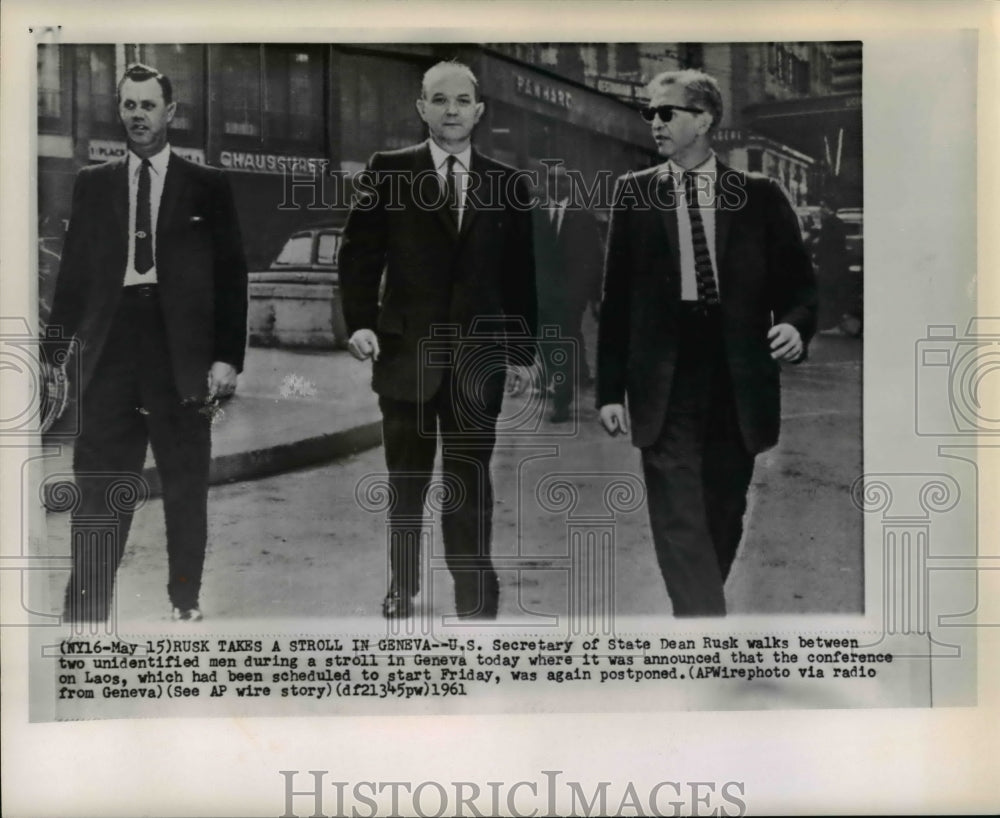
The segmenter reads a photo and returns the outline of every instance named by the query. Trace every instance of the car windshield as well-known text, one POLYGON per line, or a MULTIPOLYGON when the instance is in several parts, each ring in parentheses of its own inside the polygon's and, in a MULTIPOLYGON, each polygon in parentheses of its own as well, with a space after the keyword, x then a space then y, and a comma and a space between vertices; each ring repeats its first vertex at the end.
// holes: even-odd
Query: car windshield
POLYGON ((290 266, 295 265, 309 265, 312 260, 312 235, 308 233, 294 235, 288 240, 275 260, 273 264, 290 266))

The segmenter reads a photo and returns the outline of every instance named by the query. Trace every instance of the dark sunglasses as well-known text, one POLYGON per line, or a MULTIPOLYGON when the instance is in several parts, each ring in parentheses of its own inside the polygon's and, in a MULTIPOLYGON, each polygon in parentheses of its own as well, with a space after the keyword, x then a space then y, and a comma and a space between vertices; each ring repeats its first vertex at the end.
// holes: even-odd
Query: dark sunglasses
POLYGON ((644 120, 651 123, 658 114, 662 122, 666 123, 670 122, 675 111, 683 111, 696 114, 704 113, 705 110, 689 107, 670 105, 662 105, 658 106, 646 106, 640 109, 640 114, 644 120))

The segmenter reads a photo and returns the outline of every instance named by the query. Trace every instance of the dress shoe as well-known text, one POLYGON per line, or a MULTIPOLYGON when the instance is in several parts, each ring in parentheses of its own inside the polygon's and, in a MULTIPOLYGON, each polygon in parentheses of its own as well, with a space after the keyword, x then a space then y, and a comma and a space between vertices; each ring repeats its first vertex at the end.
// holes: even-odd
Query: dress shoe
POLYGON ((401 595, 398 591, 390 591, 383 600, 382 609, 383 616, 388 619, 398 619, 407 618, 412 615, 413 605, 411 597, 405 595, 401 595))
POLYGON ((172 621, 188 621, 193 622, 202 621, 203 615, 198 607, 183 609, 174 606, 172 613, 172 621))

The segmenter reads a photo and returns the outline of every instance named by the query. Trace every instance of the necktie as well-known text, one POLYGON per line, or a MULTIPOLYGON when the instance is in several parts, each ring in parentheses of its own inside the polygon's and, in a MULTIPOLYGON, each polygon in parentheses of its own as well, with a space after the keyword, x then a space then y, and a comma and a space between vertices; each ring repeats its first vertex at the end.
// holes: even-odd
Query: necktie
POLYGON ((719 305, 719 296, 713 271, 707 238, 697 196, 696 173, 687 172, 683 174, 687 206, 690 224, 695 266, 696 281, 699 303, 708 306, 719 305))
POLYGON ((460 230, 461 222, 461 211, 459 206, 458 185, 457 175, 455 170, 456 158, 453 154, 449 154, 446 161, 447 165, 446 170, 446 185, 448 196, 448 201, 449 211, 456 228, 460 230))
POLYGON ((141 164, 138 183, 135 228, 135 246, 134 261, 136 272, 140 274, 146 273, 153 265, 153 258, 150 192, 151 185, 150 178, 150 163, 148 159, 143 159, 141 164))

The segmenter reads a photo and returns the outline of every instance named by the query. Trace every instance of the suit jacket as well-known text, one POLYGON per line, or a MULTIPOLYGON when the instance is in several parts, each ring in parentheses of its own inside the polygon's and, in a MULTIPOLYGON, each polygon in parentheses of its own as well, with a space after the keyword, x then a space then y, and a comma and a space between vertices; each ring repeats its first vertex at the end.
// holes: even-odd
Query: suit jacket
MULTIPOLYGON (((719 163, 716 190, 716 251, 724 340, 740 427, 747 449, 755 454, 777 443, 780 421, 779 364, 771 358, 767 332, 774 323, 789 323, 796 327, 806 345, 816 329, 816 284, 811 262, 802 240, 797 218, 781 187, 771 179, 728 169, 719 163)), ((677 216, 658 183, 659 168, 622 176, 616 190, 605 263, 605 275, 598 348, 598 405, 628 401, 634 444, 641 448, 652 444, 659 435, 667 408, 677 353, 677 330, 681 288, 677 216)))
POLYGON ((564 210, 561 226, 557 234, 551 222, 548 209, 542 206, 535 211, 535 254, 538 285, 538 302, 540 321, 556 321, 562 324, 578 322, 588 302, 600 302, 604 250, 599 226, 592 212, 575 207, 571 201, 564 210))
MULTIPOLYGON (((234 202, 228 180, 222 171, 197 165, 171 153, 164 183, 156 228, 156 273, 175 384, 182 399, 203 399, 207 394, 207 375, 213 361, 225 361, 241 371, 245 352, 247 320, 247 271, 234 202)), ((48 326, 61 327, 64 337, 75 336, 81 345, 81 392, 88 387, 122 294, 128 248, 128 192, 127 157, 81 169, 75 182, 71 215, 48 326)))
POLYGON ((500 330, 491 337, 506 348, 510 362, 531 363, 536 320, 536 299, 529 192, 514 169, 472 150, 469 170, 472 175, 459 232, 444 201, 427 142, 400 150, 376 153, 356 181, 355 200, 348 217, 339 254, 340 283, 346 324, 350 333, 363 328, 377 330, 381 352, 373 367, 373 389, 382 396, 421 403, 435 395, 458 339, 485 339, 483 329, 500 330), (483 318, 509 317, 520 323, 520 338, 498 326, 502 320, 484 324, 483 318), (457 336, 442 335, 435 327, 456 326, 457 336), (430 348, 440 349, 428 360, 430 348))

